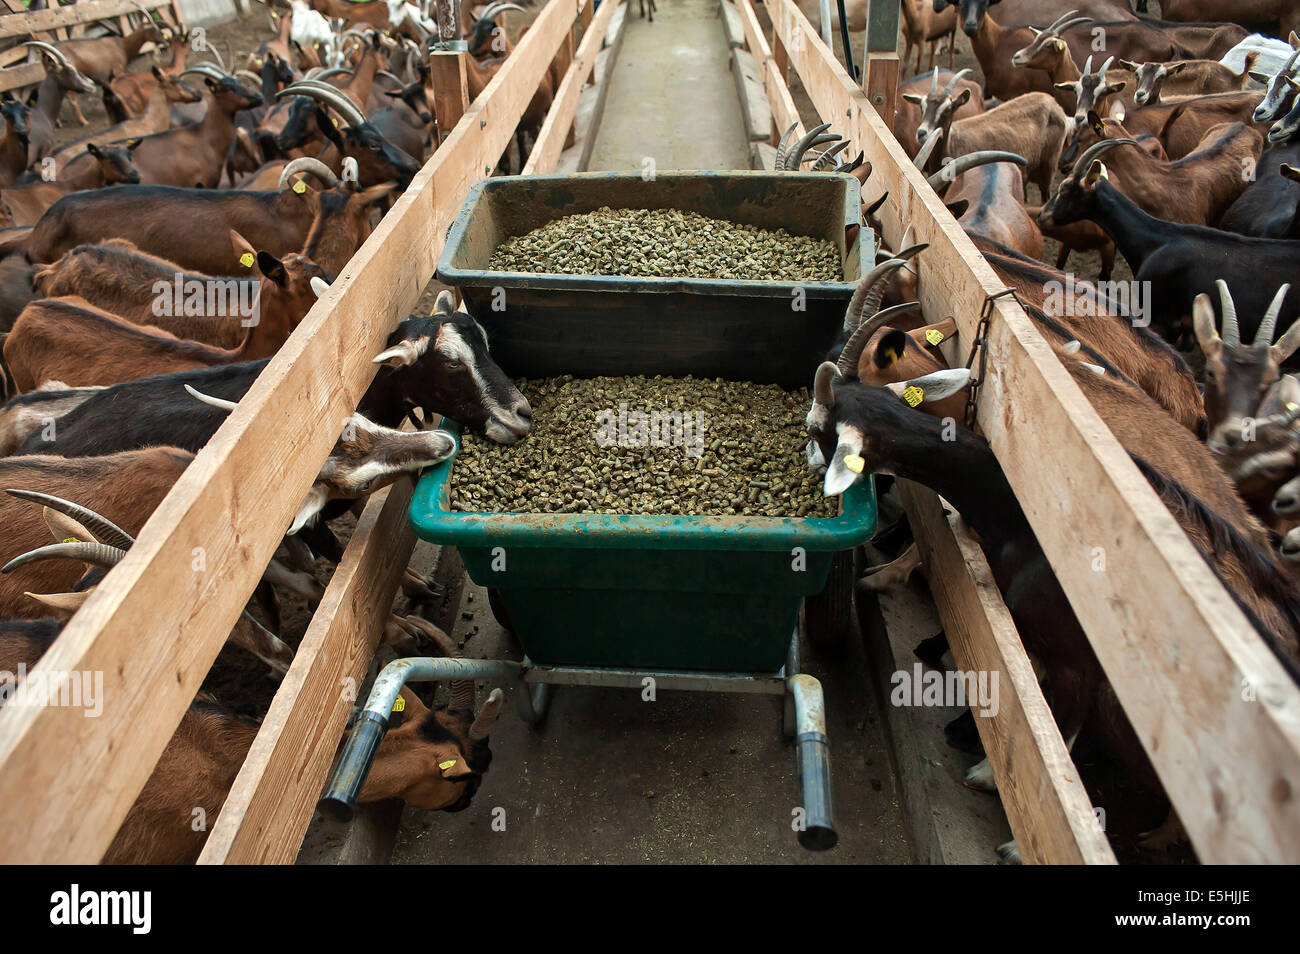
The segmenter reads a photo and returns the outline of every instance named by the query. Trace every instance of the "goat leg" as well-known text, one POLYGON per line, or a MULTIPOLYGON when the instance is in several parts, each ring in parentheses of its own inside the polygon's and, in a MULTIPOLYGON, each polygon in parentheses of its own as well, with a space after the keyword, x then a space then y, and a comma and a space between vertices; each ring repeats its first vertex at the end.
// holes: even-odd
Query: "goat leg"
POLYGON ((431 583, 410 567, 406 567, 401 584, 401 588, 405 596, 413 602, 422 603, 432 603, 440 601, 442 597, 442 587, 431 583))
POLYGON ((303 599, 313 608, 317 607, 324 596, 324 587, 309 573, 292 570, 277 559, 271 559, 263 575, 262 579, 269 583, 303 599))

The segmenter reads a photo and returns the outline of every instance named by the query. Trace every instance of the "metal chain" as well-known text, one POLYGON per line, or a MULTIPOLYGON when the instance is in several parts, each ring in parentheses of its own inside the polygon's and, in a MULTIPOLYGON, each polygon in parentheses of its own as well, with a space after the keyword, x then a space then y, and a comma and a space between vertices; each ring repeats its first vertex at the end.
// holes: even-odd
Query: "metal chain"
POLYGON ((973 373, 969 386, 968 397, 965 409, 965 426, 969 429, 974 427, 979 389, 985 381, 987 354, 987 337, 996 301, 1009 295, 1016 298, 1017 302, 1022 304, 1015 289, 1005 288, 998 292, 986 295, 977 327, 975 336, 965 367, 970 370, 978 358, 978 371, 973 373))

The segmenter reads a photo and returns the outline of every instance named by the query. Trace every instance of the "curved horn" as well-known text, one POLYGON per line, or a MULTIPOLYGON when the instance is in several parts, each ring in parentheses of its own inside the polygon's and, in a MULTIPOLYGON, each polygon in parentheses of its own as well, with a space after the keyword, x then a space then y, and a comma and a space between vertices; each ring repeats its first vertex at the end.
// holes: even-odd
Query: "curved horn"
POLYGON ((893 306, 877 313, 861 324, 846 343, 841 353, 837 368, 843 376, 857 376, 858 366, 862 354, 872 336, 891 319, 901 314, 919 310, 921 306, 919 301, 912 301, 893 306))
POLYGON ((839 369, 835 363, 824 361, 818 368, 815 375, 813 390, 814 401, 827 408, 833 408, 835 404, 835 398, 832 385, 833 379, 840 376, 839 369))
POLYGON ((355 103, 338 89, 327 84, 315 85, 318 80, 298 81, 276 94, 278 99, 291 95, 304 96, 334 107, 352 127, 358 127, 365 123, 366 119, 355 103))
POLYGON ((927 181, 936 192, 943 183, 951 183, 957 176, 970 169, 986 164, 1001 162, 1008 162, 1027 167, 1028 163, 1025 158, 1015 153, 992 150, 987 150, 964 155, 946 164, 937 172, 928 177, 927 181))
POLYGON ((1136 140, 1129 138, 1110 140, 1103 140, 1094 144, 1083 153, 1076 162, 1071 172, 1071 177, 1076 176, 1083 170, 1089 167, 1092 161, 1112 148, 1123 145, 1129 145, 1140 148, 1136 140))
POLYGON ((183 386, 190 395, 199 401, 215 408, 229 412, 234 410, 238 406, 237 402, 233 402, 207 395, 187 384, 183 386))
POLYGON ((842 330, 848 333, 856 330, 861 320, 861 315, 865 313, 865 305, 879 283, 883 282, 903 265, 905 260, 892 256, 887 260, 873 267, 859 282, 846 309, 842 330))
POLYGON ((179 75, 183 76, 191 74, 200 74, 218 80, 226 78, 226 74, 218 70, 213 64, 206 62, 202 62, 189 67, 182 71, 179 75))
POLYGON ((235 71, 233 75, 236 79, 244 83, 251 83, 255 90, 261 85, 261 77, 251 71, 244 69, 235 71))
POLYGON ((930 95, 937 95, 939 91, 939 85, 938 69, 935 69, 932 75, 932 82, 930 91, 930 95))
POLYGON ((1222 312, 1223 332, 1222 337, 1225 345, 1236 348, 1240 343, 1238 321, 1234 302, 1227 284, 1220 278, 1215 284, 1219 292, 1222 312))
POLYGON ((925 142, 914 158, 913 161, 916 168, 923 171, 930 162, 936 149, 944 135, 942 128, 936 128, 931 131, 925 142))
POLYGON ((803 153, 814 144, 815 140, 830 127, 830 123, 822 123, 806 133, 804 137, 794 144, 786 158, 786 170, 797 170, 802 160, 803 153))
POLYGON ((1045 32, 1049 34, 1056 34, 1062 28, 1062 24, 1067 20, 1073 17, 1077 17, 1080 11, 1076 9, 1068 12, 1062 15, 1055 21, 1046 28, 1045 32))
POLYGON ((1285 284, 1280 287, 1262 320, 1258 330, 1254 344, 1255 348, 1266 348, 1271 345, 1276 321, 1280 313, 1283 302, 1290 288, 1290 284, 1285 284))
POLYGON ((0 568, 0 573, 8 573, 23 566, 52 559, 73 559, 107 569, 117 565, 126 555, 126 551, 101 543, 77 542, 53 544, 41 547, 16 557, 0 568))
POLYGON ((344 67, 331 67, 320 72, 313 77, 311 81, 324 82, 329 76, 340 75, 355 75, 352 69, 344 67))
POLYGON ((806 148, 800 148, 796 145, 787 161, 790 171, 798 171, 803 163, 810 161, 813 157, 806 157, 805 154, 809 148, 840 141, 841 137, 835 134, 826 134, 818 136, 812 140, 806 148))
POLYGON ((216 59, 219 69, 225 74, 227 70, 224 60, 219 51, 215 43, 209 43, 207 51, 216 59))
POLYGON ((864 152, 860 151, 856 158, 851 161, 845 161, 838 164, 833 171, 838 172, 850 172, 860 167, 865 160, 865 156, 864 152))
POLYGON ((328 188, 333 188, 338 185, 339 181, 338 177, 329 167, 319 160, 311 157, 300 157, 292 160, 283 167, 276 189, 282 190, 286 188, 292 176, 298 173, 307 173, 313 175, 328 188))
POLYGON ((799 124, 797 120, 789 126, 782 135, 777 147, 775 165, 776 170, 785 170, 785 157, 787 156, 789 145, 795 131, 799 124))
POLYGON ((957 83, 961 81, 966 75, 973 71, 969 68, 965 68, 954 74, 946 85, 942 94, 943 98, 947 98, 951 96, 956 87, 957 83))
POLYGON ((504 701, 504 696, 501 689, 497 688, 492 690, 480 711, 468 730, 468 738, 472 741, 481 741, 487 739, 500 712, 504 701))
POLYGON ((401 86, 405 86, 407 84, 394 74, 386 70, 377 70, 375 75, 378 76, 384 77, 397 83, 401 86))
POLYGON ((1090 74, 1093 60, 1093 56, 1089 55, 1081 72, 1081 78, 1090 74))
POLYGON ((59 497, 43 493, 20 489, 7 489, 6 493, 18 498, 41 504, 80 523, 107 544, 122 549, 127 549, 135 542, 133 537, 103 516, 88 508, 59 497))
POLYGON ((847 140, 842 140, 837 144, 832 146, 818 156, 812 166, 810 171, 820 171, 829 167, 835 155, 847 148, 852 144, 847 140))
POLYGON ((1092 22, 1092 18, 1087 16, 1081 16, 1069 20, 1061 25, 1057 29, 1050 31, 1054 36, 1058 37, 1072 27, 1092 22))
POLYGON ((48 54, 64 67, 71 66, 65 54, 49 43, 34 40, 18 44, 22 46, 34 47, 48 54))
POLYGON ((507 2, 494 2, 487 7, 479 17, 480 20, 494 20, 499 13, 509 10, 525 13, 525 9, 516 4, 507 2))
POLYGON ((1104 85, 1105 77, 1109 69, 1115 58, 1112 54, 1102 65, 1098 73, 1098 81, 1099 85, 1104 85))

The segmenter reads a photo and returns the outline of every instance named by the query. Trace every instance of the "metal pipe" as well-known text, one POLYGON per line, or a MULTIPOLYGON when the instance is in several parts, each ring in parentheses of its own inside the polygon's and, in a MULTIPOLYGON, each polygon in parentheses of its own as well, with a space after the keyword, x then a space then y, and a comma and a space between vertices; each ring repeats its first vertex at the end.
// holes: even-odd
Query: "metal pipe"
POLYGON ((840 21, 840 30, 846 68, 849 75, 857 82, 861 82, 864 78, 860 73, 854 62, 846 16, 845 0, 837 0, 837 4, 840 21))
POLYGON ((827 47, 833 49, 832 37, 832 33, 830 21, 831 9, 830 0, 820 0, 821 36, 827 47))
POLYGON ((457 658, 409 657, 396 660, 385 666, 375 681, 365 705, 354 724, 347 743, 331 777, 328 789, 318 802, 318 808, 329 817, 339 821, 350 821, 374 759, 387 728, 390 715, 402 688, 409 682, 478 679, 501 682, 518 679, 522 667, 517 663, 504 660, 484 660, 457 658))
POLYGON ((834 847, 838 840, 833 821, 828 740, 825 730, 825 713, 822 689, 818 680, 806 674, 798 674, 789 679, 790 690, 794 697, 797 730, 795 741, 804 813, 804 824, 798 835, 799 842, 806 850, 823 851, 834 847))

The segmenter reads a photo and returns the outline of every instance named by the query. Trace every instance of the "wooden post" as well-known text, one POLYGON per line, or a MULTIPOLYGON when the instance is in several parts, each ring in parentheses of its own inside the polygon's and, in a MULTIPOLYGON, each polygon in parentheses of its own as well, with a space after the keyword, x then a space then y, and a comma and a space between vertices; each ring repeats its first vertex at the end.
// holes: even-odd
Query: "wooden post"
MULTIPOLYGON (((563 81, 573 61, 574 55, 574 35, 571 29, 561 42, 551 69, 551 74, 555 90, 558 91, 560 85, 563 81)), ((564 144, 564 148, 569 148, 576 143, 576 120, 568 127, 564 144)), ((590 4, 585 4, 584 9, 589 8, 590 4)))
POLYGON ((583 3, 579 19, 584 35, 589 28, 593 18, 593 3, 583 3))
POLYGON ((445 140, 468 108, 469 101, 466 58, 470 55, 466 52, 434 51, 429 54, 430 71, 427 83, 434 90, 434 108, 437 125, 439 145, 445 140))
POLYGON ((900 66, 897 49, 900 9, 900 0, 868 0, 866 49, 863 70, 863 87, 872 105, 892 130, 894 121, 900 66))

